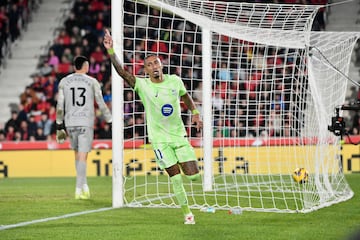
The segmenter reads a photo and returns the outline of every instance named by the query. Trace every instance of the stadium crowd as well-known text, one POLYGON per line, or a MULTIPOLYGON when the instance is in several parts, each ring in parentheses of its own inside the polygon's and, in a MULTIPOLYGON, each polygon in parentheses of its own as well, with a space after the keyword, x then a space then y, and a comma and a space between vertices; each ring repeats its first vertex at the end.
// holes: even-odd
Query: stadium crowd
POLYGON ((21 32, 24 30, 31 19, 32 14, 38 9, 39 5, 39 0, 2 0, 0 3, 0 68, 4 64, 4 60, 7 55, 11 54, 11 44, 15 42, 21 35, 21 32))
MULTIPOLYGON (((110 27, 111 7, 110 0, 75 0, 71 11, 62 28, 57 30, 57 36, 50 47, 46 56, 42 58, 38 68, 38 72, 32 75, 32 83, 26 87, 19 100, 19 108, 11 111, 11 117, 0 131, 0 141, 55 140, 55 110, 58 84, 61 78, 72 72, 72 61, 74 56, 81 55, 88 57, 90 64, 89 74, 100 81, 104 95, 104 99, 110 108, 112 100, 110 62, 107 54, 103 46, 104 29, 110 27)), ((201 59, 186 58, 188 49, 185 45, 194 43, 194 36, 184 37, 184 46, 180 47, 175 45, 169 46, 160 42, 136 43, 136 49, 142 51, 147 47, 156 52, 171 53, 171 59, 167 59, 169 54, 159 55, 172 66, 184 66, 180 74, 186 86, 190 87, 190 79, 201 77, 201 59)), ((143 106, 137 101, 133 101, 137 98, 129 86, 125 85, 124 98, 124 136, 128 139, 145 136, 146 132, 144 121, 143 106)), ((124 46, 124 61, 127 69, 135 74, 142 74, 143 55, 139 54, 132 55, 127 52, 134 48, 135 43, 131 40, 133 32, 125 28, 124 33, 125 37, 124 46)), ((0 5, 0 26, 1 32, 7 32, 4 25, 10 17, 10 10, 15 4, 19 9, 22 5, 27 11, 31 11, 30 0, 9 1, 4 4, 0 5)), ((215 122, 214 137, 246 136, 246 131, 233 132, 228 127, 226 131, 222 130, 230 125, 239 127, 243 125, 242 121, 229 123, 220 120, 215 122)), ((94 125, 95 139, 111 139, 111 129, 98 114, 94 125)), ((260 1, 252 0, 256 2, 315 4, 326 4, 328 0, 286 0, 260 1)), ((325 30, 326 26, 325 8, 319 12, 313 26, 313 30, 325 30)), ((213 107, 221 111, 225 104, 225 96, 220 93, 214 96, 213 107)), ((194 84, 192 94, 201 106, 201 80, 194 84)), ((135 24, 133 16, 125 14, 124 25, 131 29, 131 25, 135 24)), ((226 71, 218 71, 218 77, 225 79, 233 77, 226 71)), ((253 120, 259 124, 265 124, 260 115, 253 120)), ((18 37, 20 32, 10 32, 11 39, 18 37)), ((169 71, 177 74, 180 70, 175 67, 169 71)), ((269 133, 269 135, 278 136, 288 133, 269 133)), ((126 3, 128 12, 134 5, 126 3)), ((184 122, 188 122, 187 115, 183 115, 184 122)), ((190 130, 193 137, 198 134, 194 131, 190 130)), ((1 37, 1 44, 7 44, 1 37)), ((19 14, 19 18, 23 17, 27 14, 19 14)), ((196 26, 187 26, 192 30, 196 26)), ((201 48, 197 48, 195 51, 201 52, 201 48)), ((153 12, 152 15, 156 16, 159 13, 153 12)), ((153 25, 157 26, 156 19, 153 25)), ((164 38, 168 37, 165 32, 164 38)), ((253 131, 254 135, 259 134, 253 131)), ((283 107, 280 103, 279 107, 283 107)))

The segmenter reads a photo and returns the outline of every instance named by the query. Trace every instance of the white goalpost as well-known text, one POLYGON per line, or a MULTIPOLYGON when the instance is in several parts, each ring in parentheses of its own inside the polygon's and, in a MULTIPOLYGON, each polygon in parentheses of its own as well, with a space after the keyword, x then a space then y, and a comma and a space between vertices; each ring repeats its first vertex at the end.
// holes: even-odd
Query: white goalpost
MULTIPOLYGON (((192 208, 210 206, 219 209, 239 208, 249 211, 278 212, 292 213, 297 212, 310 212, 351 198, 353 194, 341 169, 340 154, 340 138, 328 130, 335 108, 344 103, 348 81, 341 73, 348 73, 352 51, 360 33, 348 32, 311 32, 311 26, 316 13, 321 6, 262 4, 192 0, 124 0, 112 2, 112 30, 116 51, 123 60, 124 67, 136 76, 143 77, 143 59, 148 54, 155 53, 162 59, 165 73, 179 75, 200 109, 204 123, 203 131, 198 134, 192 126, 188 110, 183 107, 182 116, 191 142, 195 149, 202 177, 201 181, 191 183, 184 178, 185 188, 192 208), (307 183, 299 184, 292 179, 292 172, 299 167, 303 167, 310 173, 307 183)), ((143 108, 138 96, 113 72, 113 189, 113 207, 178 207, 167 174, 156 165, 154 152, 148 142, 143 108)))

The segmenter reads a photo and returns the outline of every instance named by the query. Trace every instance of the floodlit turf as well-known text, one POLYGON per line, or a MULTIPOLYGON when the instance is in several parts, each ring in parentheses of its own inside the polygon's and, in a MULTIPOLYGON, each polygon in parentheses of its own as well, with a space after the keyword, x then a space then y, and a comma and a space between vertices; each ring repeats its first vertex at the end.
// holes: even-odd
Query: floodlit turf
MULTIPOLYGON (((196 217, 196 225, 183 225, 183 219, 180 209, 163 209, 129 208, 115 209, 33 224, 0 231, 0 240, 13 239, 74 239, 78 240, 101 239, 142 239, 146 240, 159 239, 175 240, 180 239, 204 239, 208 240, 217 239, 322 239, 345 239, 356 231, 360 231, 360 173, 345 176, 356 195, 348 201, 307 214, 298 214, 245 212, 241 215, 230 215, 225 211, 218 211, 214 213, 205 213, 194 210, 196 217)), ((91 188, 92 199, 87 201, 74 200, 74 178, 34 178, 20 179, 16 178, 0 179, 0 225, 8 225, 48 218, 62 216, 67 214, 111 207, 111 189, 112 180, 108 177, 89 178, 89 184, 91 188)))

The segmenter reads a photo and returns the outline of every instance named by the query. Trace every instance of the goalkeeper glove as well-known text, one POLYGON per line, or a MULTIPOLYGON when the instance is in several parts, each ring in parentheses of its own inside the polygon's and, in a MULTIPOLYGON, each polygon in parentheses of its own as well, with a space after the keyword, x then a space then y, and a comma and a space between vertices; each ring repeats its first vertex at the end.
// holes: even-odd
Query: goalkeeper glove
POLYGON ((66 133, 64 123, 60 124, 56 124, 56 139, 57 143, 62 144, 66 139, 66 135, 67 137, 66 133))

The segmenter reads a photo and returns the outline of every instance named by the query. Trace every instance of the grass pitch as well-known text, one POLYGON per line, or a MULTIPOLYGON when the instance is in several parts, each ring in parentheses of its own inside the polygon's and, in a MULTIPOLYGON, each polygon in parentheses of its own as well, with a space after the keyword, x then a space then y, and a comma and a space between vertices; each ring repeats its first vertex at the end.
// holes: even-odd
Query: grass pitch
POLYGON ((89 184, 91 188, 92 199, 87 201, 74 200, 74 190, 75 178, 16 178, 0 179, 0 227, 13 225, 18 227, 0 230, 0 240, 15 239, 74 239, 78 240, 101 239, 133 239, 138 240, 165 239, 169 240, 186 239, 204 239, 208 240, 219 239, 347 239, 355 233, 360 231, 360 174, 345 175, 348 182, 355 193, 354 197, 348 201, 341 203, 306 214, 264 213, 256 212, 245 212, 241 215, 230 215, 225 211, 218 211, 214 213, 205 213, 194 210, 196 217, 196 225, 184 225, 181 209, 164 209, 132 208, 110 209, 112 194, 112 181, 110 177, 99 177, 89 178, 89 184), (70 217, 62 217, 74 213, 88 213, 70 217), (89 213, 87 211, 95 210, 101 209, 105 211, 89 213), (23 222, 31 222, 32 224, 20 226, 23 222), (44 220, 44 222, 35 222, 38 220, 44 220))

